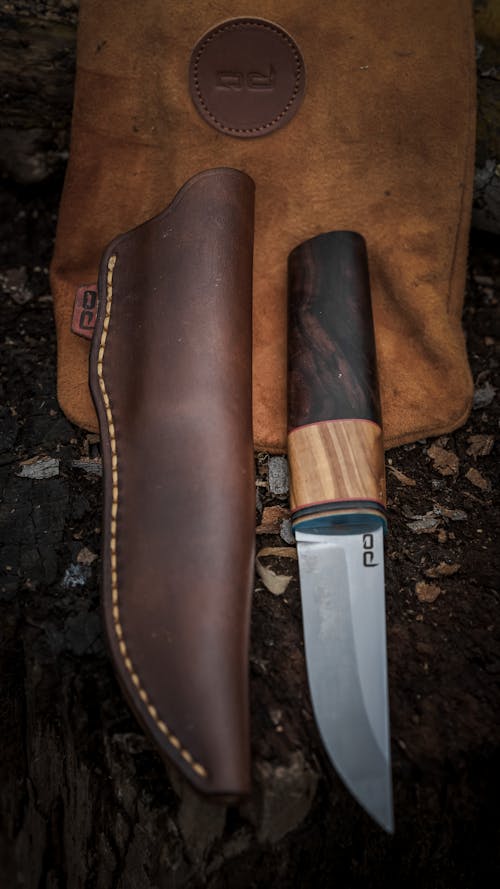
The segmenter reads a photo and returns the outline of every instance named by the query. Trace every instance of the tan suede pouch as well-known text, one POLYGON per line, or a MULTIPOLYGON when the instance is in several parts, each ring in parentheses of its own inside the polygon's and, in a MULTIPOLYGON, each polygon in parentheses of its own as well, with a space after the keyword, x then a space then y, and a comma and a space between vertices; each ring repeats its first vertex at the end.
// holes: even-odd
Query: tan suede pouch
POLYGON ((61 206, 51 275, 58 337, 58 390, 60 403, 71 421, 95 431, 98 423, 88 389, 88 342, 70 332, 73 303, 78 287, 96 279, 101 254, 111 239, 162 211, 189 176, 212 166, 231 166, 248 173, 256 182, 253 379, 255 448, 273 451, 286 449, 286 265, 288 253, 301 241, 332 229, 353 229, 364 235, 368 245, 386 447, 451 430, 465 421, 471 404, 472 386, 461 326, 473 170, 475 99, 472 11, 468 0, 402 0, 381 4, 369 0, 307 3, 303 0, 256 0, 251 4, 198 0, 192 3, 81 0, 78 45, 78 62, 70 158, 61 206), (276 23, 289 33, 301 51, 307 77, 304 99, 296 115, 286 125, 262 138, 241 139, 216 130, 200 117, 190 97, 188 73, 191 54, 202 34, 222 21, 239 16, 261 17, 276 23))

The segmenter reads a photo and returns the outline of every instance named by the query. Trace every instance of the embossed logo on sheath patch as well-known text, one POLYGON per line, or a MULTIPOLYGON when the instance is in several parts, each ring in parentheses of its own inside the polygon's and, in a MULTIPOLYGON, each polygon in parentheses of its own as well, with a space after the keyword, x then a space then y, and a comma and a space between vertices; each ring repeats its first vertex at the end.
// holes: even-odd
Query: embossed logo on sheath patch
POLYGON ((305 71, 302 56, 294 40, 279 26, 263 19, 237 18, 225 22, 213 28, 201 38, 193 51, 190 64, 190 88, 193 101, 203 119, 218 130, 228 135, 243 138, 255 138, 272 132, 287 123, 295 115, 303 98, 305 83, 305 71))

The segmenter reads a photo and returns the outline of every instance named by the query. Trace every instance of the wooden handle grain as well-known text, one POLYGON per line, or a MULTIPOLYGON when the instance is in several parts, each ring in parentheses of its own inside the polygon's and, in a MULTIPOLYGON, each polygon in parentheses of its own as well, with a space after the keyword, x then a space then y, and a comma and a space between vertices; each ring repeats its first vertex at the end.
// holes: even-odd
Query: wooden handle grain
POLYGON ((289 257, 288 401, 291 502, 293 516, 338 511, 383 512, 385 503, 384 457, 374 332, 366 247, 363 237, 356 232, 340 231, 320 235, 302 244, 289 257))

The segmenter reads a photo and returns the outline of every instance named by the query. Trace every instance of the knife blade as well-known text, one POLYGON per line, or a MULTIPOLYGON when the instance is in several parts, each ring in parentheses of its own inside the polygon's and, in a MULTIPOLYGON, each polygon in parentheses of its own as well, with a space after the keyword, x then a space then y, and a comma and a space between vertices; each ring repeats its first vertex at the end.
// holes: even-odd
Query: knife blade
POLYGON ((289 256, 288 395, 288 443, 292 521, 297 544, 308 679, 316 721, 327 752, 340 777, 365 810, 388 832, 393 832, 393 820, 384 587, 385 475, 380 403, 366 243, 357 232, 339 231, 321 234, 299 245, 289 256))

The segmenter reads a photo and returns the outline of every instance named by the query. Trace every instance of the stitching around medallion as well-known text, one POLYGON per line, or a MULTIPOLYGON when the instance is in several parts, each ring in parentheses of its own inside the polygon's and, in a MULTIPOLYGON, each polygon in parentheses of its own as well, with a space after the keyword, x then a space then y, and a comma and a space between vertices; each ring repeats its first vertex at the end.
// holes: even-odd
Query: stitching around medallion
POLYGON ((111 454, 111 475, 112 489, 110 525, 110 543, 109 547, 111 583, 112 612, 114 627, 120 652, 125 666, 143 704, 161 732, 172 746, 199 777, 208 778, 207 769, 194 759, 193 755, 184 747, 176 735, 172 733, 166 724, 160 717, 157 710, 145 689, 130 657, 125 639, 121 620, 118 584, 117 549, 116 544, 119 495, 118 461, 116 433, 112 409, 103 374, 103 363, 110 320, 113 295, 113 274, 117 257, 113 255, 108 258, 106 282, 106 300, 105 313, 97 360, 97 372, 100 390, 107 420, 111 454))
POLYGON ((197 97, 207 116, 211 118, 221 130, 231 133, 258 133, 275 126, 287 113, 296 100, 300 89, 300 80, 303 74, 304 66, 300 53, 292 38, 276 26, 266 22, 252 19, 246 19, 239 21, 232 21, 224 24, 208 34, 199 47, 194 60, 193 69, 193 76, 197 97), (245 27, 250 28, 259 28, 273 32, 290 47, 293 53, 296 65, 295 84, 291 97, 280 113, 267 123, 251 128, 238 128, 228 126, 218 119, 210 110, 203 96, 198 73, 200 59, 207 45, 220 34, 229 30, 234 30, 245 27))

